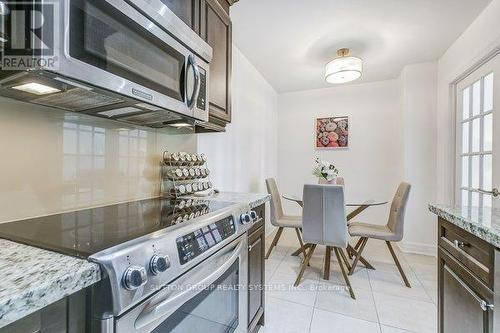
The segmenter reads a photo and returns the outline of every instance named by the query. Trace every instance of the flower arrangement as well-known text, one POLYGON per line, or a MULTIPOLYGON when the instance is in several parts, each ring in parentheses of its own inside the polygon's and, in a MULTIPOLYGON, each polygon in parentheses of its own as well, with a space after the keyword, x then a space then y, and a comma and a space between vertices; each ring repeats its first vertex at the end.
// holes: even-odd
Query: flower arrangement
POLYGON ((313 170, 313 175, 314 175, 320 178, 323 178, 329 182, 333 180, 337 177, 339 172, 335 165, 327 161, 320 160, 318 156, 315 160, 316 165, 315 166, 313 170))

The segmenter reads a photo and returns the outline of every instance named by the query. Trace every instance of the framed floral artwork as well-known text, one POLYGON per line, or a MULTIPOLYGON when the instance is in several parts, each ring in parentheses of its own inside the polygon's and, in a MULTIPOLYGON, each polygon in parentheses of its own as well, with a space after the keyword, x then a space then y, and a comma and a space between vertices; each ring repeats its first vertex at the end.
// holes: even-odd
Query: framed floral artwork
POLYGON ((348 148, 349 144, 349 122, 347 116, 340 117, 316 118, 316 149, 343 149, 348 148))

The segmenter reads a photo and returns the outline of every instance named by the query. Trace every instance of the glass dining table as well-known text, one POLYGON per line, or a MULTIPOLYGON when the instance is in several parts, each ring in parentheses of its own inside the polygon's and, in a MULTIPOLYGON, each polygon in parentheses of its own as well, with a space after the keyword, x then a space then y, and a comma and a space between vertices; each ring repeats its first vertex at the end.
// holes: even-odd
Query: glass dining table
MULTIPOLYGON (((376 206, 380 206, 384 205, 388 203, 388 201, 367 200, 368 201, 354 201, 346 203, 346 207, 357 207, 349 213, 348 213, 346 217, 348 224, 355 217, 365 210, 370 207, 376 206)), ((302 198, 294 195, 288 194, 283 194, 282 197, 287 200, 294 202, 303 207, 303 202, 302 198)), ((353 247, 349 243, 347 247, 347 252, 350 257, 356 256, 360 241, 353 247)), ((305 253, 306 249, 310 248, 310 244, 304 244, 304 245, 291 254, 293 256, 297 256, 301 253, 305 253)), ((376 269, 364 258, 360 256, 359 260, 366 268, 371 269, 376 269)), ((346 263, 346 264, 350 270, 348 261, 346 263)))

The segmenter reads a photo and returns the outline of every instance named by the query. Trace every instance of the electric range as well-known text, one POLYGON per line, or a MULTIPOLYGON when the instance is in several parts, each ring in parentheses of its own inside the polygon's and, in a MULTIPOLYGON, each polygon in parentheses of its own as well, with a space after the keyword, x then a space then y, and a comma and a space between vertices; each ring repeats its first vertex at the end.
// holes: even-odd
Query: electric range
POLYGON ((91 316, 89 326, 92 332, 190 332, 199 325, 213 325, 211 332, 245 332, 246 323, 247 295, 237 288, 247 285, 247 242, 246 231, 260 217, 245 204, 190 198, 176 200, 154 198, 0 224, 0 237, 65 254, 87 259, 100 265, 103 279, 91 287, 89 301, 91 316), (214 286, 222 287, 230 291, 213 290, 214 286))

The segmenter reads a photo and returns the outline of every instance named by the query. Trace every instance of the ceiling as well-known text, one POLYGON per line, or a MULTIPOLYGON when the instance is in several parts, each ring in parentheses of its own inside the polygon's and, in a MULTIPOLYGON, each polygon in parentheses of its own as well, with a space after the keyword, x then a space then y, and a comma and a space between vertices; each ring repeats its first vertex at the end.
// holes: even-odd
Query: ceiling
POLYGON ((404 65, 438 59, 491 0, 241 0, 232 7, 231 14, 233 25, 233 40, 236 45, 278 92, 293 91, 326 87, 331 86, 324 81, 324 65, 336 55, 336 50, 343 47, 351 48, 351 55, 361 57, 364 61, 363 82, 384 80, 398 77, 404 65))

